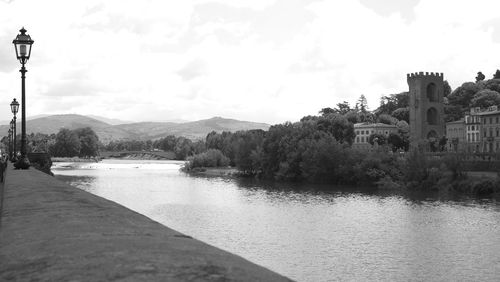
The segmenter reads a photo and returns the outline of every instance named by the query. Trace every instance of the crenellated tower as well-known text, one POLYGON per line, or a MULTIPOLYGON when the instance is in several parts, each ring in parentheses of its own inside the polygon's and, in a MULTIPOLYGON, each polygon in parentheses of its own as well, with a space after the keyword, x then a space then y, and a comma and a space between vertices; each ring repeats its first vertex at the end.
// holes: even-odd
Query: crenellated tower
POLYGON ((425 72, 407 74, 407 80, 409 87, 409 108, 410 117, 409 121, 410 131, 410 143, 413 148, 423 141, 433 141, 438 140, 445 134, 444 111, 443 95, 444 91, 444 86, 443 73, 425 72))

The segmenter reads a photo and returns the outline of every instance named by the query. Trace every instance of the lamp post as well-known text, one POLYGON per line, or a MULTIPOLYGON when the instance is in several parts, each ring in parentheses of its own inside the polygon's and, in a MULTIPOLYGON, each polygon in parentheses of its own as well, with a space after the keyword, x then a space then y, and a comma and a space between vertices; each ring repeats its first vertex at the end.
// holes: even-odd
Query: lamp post
POLYGON ((13 41, 15 48, 17 58, 20 62, 22 66, 20 70, 21 74, 22 82, 22 99, 21 103, 22 107, 22 116, 21 125, 22 129, 21 142, 21 156, 19 160, 14 164, 15 168, 20 169, 28 169, 30 165, 29 161, 26 155, 26 110, 25 87, 25 74, 27 71, 25 65, 30 57, 31 51, 31 47, 34 42, 23 27, 20 32, 13 41))
POLYGON ((17 161, 17 132, 16 128, 17 126, 16 119, 17 121, 16 115, 18 111, 19 107, 19 104, 15 98, 14 98, 10 105, 12 113, 13 113, 13 122, 12 120, 13 126, 13 151, 14 153, 12 159, 13 162, 17 161))
POLYGON ((16 146, 16 138, 15 123, 13 118, 10 122, 10 127, 12 144, 11 148, 12 153, 10 157, 11 162, 15 163, 17 161, 16 146))
POLYGON ((9 150, 9 160, 12 160, 12 130, 13 129, 9 128, 8 133, 9 150))

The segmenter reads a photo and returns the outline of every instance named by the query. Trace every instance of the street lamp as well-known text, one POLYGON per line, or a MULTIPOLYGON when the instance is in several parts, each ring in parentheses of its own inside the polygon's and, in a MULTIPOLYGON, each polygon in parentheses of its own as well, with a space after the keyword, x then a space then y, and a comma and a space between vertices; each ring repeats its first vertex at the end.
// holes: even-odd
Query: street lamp
POLYGON ((11 149, 12 152, 10 158, 11 162, 15 163, 17 161, 16 146, 15 128, 15 124, 13 118, 10 122, 10 127, 12 144, 11 149))
POLYGON ((27 71, 25 65, 30 58, 31 50, 32 45, 34 42, 23 27, 20 32, 13 41, 15 48, 17 58, 20 62, 22 66, 20 70, 21 74, 22 82, 22 99, 21 103, 22 107, 22 118, 21 125, 22 129, 21 142, 21 156, 19 160, 14 164, 15 168, 20 169, 28 169, 30 165, 29 161, 26 155, 26 110, 25 87, 25 74, 27 71))
POLYGON ((9 128, 8 133, 9 150, 9 160, 13 161, 12 160, 12 130, 13 129, 9 128))
POLYGON ((13 149, 14 155, 13 153, 12 160, 13 162, 17 161, 17 137, 16 122, 17 120, 16 115, 18 111, 19 107, 19 104, 15 98, 14 98, 10 105, 12 113, 14 115, 12 123, 13 133, 13 149))

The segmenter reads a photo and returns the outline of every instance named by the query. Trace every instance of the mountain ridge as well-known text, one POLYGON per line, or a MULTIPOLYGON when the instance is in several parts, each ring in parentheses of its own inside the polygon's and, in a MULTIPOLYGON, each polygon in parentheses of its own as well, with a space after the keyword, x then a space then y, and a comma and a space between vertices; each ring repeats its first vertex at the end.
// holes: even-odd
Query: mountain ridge
MULTIPOLYGON (((134 122, 122 124, 110 124, 97 118, 90 116, 75 114, 60 114, 58 115, 50 115, 37 118, 28 119, 26 123, 27 134, 36 133, 40 133, 49 134, 56 133, 62 128, 74 129, 84 127, 91 127, 96 133, 101 141, 106 144, 114 140, 139 140, 158 139, 169 135, 182 136, 194 140, 203 138, 212 131, 220 132, 225 131, 232 131, 258 129, 267 130, 270 126, 269 124, 216 117, 202 120, 185 122, 134 122)), ((0 125, 0 134, 8 135, 9 124, 4 125, 0 125)), ((21 131, 20 119, 18 119, 17 128, 18 135, 21 131)))

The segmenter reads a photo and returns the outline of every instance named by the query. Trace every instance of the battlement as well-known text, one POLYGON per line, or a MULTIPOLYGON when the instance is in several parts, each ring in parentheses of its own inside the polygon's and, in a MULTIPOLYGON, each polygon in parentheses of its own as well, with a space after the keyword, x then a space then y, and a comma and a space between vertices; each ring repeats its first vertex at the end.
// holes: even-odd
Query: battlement
POLYGON ((430 77, 434 77, 443 78, 443 73, 433 72, 414 72, 416 73, 411 73, 407 74, 407 79, 421 78, 430 77))

